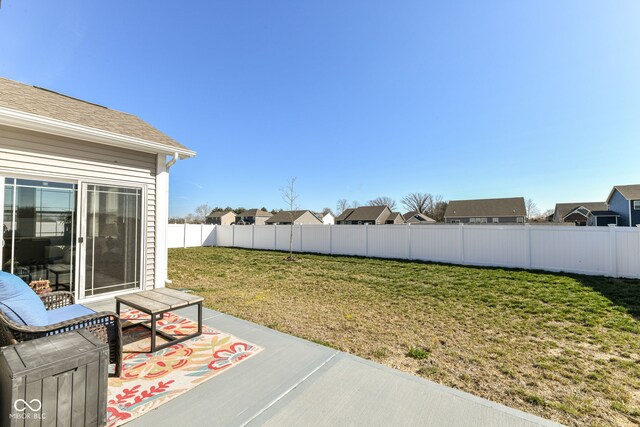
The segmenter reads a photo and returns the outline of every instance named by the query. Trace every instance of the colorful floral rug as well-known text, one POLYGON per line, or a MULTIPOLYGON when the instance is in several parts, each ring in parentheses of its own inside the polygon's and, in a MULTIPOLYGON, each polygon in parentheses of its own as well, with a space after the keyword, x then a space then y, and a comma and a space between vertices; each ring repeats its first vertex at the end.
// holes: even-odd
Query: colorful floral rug
MULTIPOLYGON (((142 326, 136 326, 123 330, 124 349, 123 356, 123 371, 119 378, 109 378, 107 418, 107 426, 112 427, 121 425, 171 400, 252 356, 260 352, 262 348, 233 336, 204 326, 202 335, 158 351, 154 354, 148 353, 150 346, 150 331, 142 326)), ((197 330, 197 323, 172 313, 166 313, 163 319, 158 321, 158 329, 173 335, 185 335, 193 333, 197 330)), ((136 321, 148 319, 146 315, 136 310, 127 310, 120 315, 123 320, 136 321)), ((158 335, 158 343, 166 342, 158 335)))

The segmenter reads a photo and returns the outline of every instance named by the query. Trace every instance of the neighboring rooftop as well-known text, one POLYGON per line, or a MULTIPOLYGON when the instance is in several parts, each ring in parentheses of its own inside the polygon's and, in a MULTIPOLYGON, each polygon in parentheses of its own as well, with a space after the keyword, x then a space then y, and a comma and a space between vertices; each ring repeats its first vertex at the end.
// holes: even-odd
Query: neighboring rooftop
POLYGON ((516 197, 512 198, 501 198, 487 199, 465 200, 453 200, 449 202, 444 216, 449 218, 462 217, 488 217, 492 216, 497 217, 522 216, 526 216, 525 202, 523 197, 516 197))
POLYGON ((554 215, 558 214, 559 218, 563 218, 575 210, 581 207, 585 207, 588 211, 601 210, 608 210, 607 202, 572 202, 570 203, 557 203, 555 207, 555 211, 554 215))
POLYGON ((404 222, 404 218, 401 213, 397 212, 391 212, 391 213, 386 219, 386 221, 395 221, 399 216, 403 223, 404 222))
POLYGON ((350 208, 346 209, 337 217, 335 219, 336 223, 338 221, 343 221, 352 214, 355 209, 356 208, 350 208))
POLYGON ((429 217, 428 216, 417 211, 410 211, 403 215, 405 216, 404 217, 406 222, 411 223, 432 222, 436 222, 435 220, 429 217))
POLYGON ((378 219, 383 212, 389 208, 386 206, 364 206, 354 209, 349 216, 348 214, 347 220, 352 221, 367 221, 374 220, 378 219))
POLYGON ((626 185, 614 186, 613 189, 621 193, 627 200, 635 200, 640 199, 640 184, 636 184, 634 185, 626 185))
POLYGON ((0 77, 0 107, 49 118, 73 124, 87 127, 156 143, 172 148, 188 151, 188 149, 173 139, 134 115, 110 109, 106 107, 46 89, 21 83, 0 77))
MULTIPOLYGON (((287 222, 294 222, 307 212, 311 212, 307 210, 296 210, 294 211, 280 211, 275 214, 269 218, 266 222, 267 224, 287 222)), ((318 223, 322 221, 315 216, 313 216, 318 220, 318 223)))
POLYGON ((235 215, 237 216, 235 217, 270 217, 273 215, 272 214, 261 209, 250 209, 235 215))

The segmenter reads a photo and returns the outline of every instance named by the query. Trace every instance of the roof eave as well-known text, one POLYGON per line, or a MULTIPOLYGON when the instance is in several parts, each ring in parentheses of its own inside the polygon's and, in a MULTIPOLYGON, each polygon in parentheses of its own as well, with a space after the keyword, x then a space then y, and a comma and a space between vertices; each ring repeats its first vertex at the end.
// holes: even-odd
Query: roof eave
POLYGON ((145 152, 170 155, 177 153, 181 159, 194 157, 197 152, 184 148, 172 147, 159 143, 90 127, 11 109, 4 107, 0 107, 0 125, 46 133, 64 137, 79 139, 90 142, 145 152))

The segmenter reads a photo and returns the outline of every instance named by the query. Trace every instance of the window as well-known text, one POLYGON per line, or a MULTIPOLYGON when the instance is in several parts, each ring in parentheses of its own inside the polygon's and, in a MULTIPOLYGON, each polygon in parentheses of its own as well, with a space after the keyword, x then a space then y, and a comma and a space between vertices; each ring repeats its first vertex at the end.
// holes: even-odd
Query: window
POLYGON ((470 223, 475 223, 476 222, 476 218, 470 218, 470 223))
POLYGON ((460 222, 460 220, 451 220, 451 224, 459 224, 460 222))
POLYGON ((517 217, 517 223, 524 223, 524 218, 522 217, 517 217))
POLYGON ((640 210, 640 200, 637 200, 633 202, 633 209, 636 210, 640 210))
POLYGON ((499 223, 499 218, 493 218, 493 223, 499 223))

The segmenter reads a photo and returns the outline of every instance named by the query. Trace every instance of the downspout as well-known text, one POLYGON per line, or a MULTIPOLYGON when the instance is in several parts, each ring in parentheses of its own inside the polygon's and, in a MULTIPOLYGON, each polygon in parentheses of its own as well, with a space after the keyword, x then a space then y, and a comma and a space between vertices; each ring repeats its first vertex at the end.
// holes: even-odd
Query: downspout
POLYGON ((167 172, 179 159, 179 155, 176 151, 173 155, 173 158, 167 162, 166 166, 167 172))

